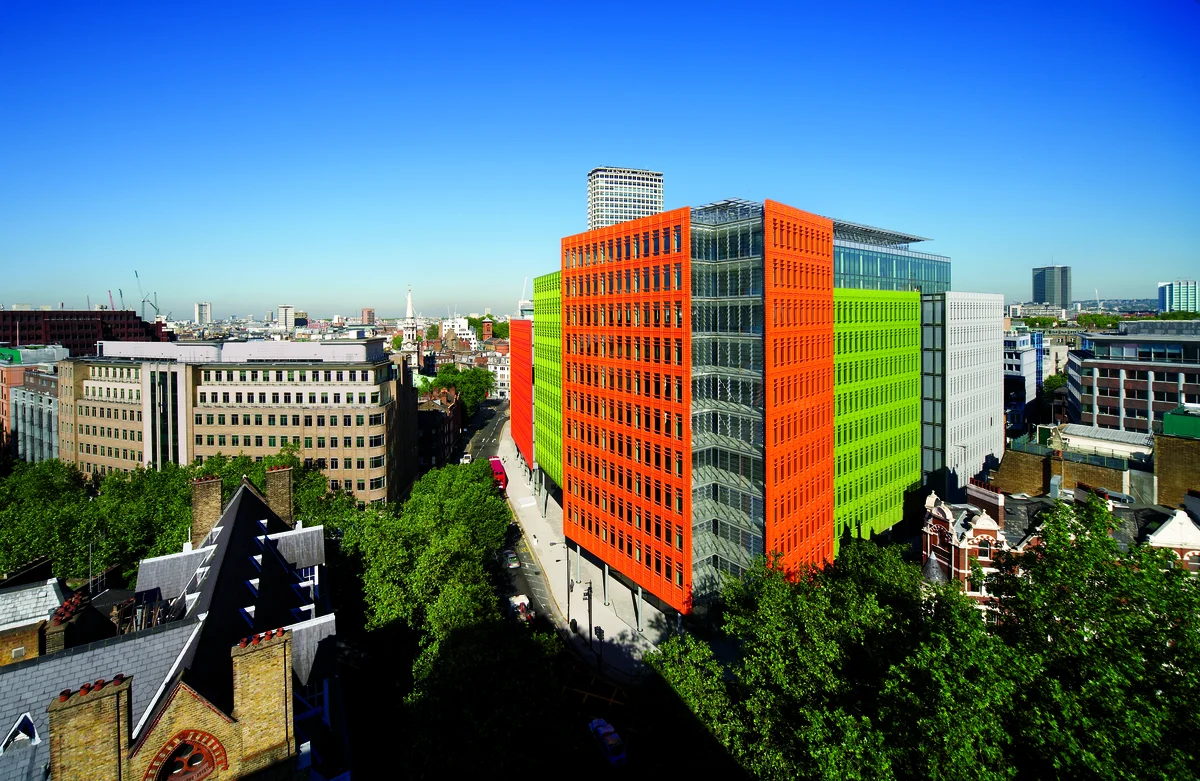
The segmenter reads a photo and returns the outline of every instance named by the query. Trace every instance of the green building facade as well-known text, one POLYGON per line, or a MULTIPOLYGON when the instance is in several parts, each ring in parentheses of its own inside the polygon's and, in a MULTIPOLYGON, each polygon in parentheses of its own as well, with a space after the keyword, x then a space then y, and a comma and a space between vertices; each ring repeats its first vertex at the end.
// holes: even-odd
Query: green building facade
POLYGON ((834 288, 835 373, 835 552, 846 535, 866 538, 887 529, 902 519, 906 492, 921 482, 921 303, 919 291, 886 291, 834 288))
POLYGON ((561 304, 560 271, 534 278, 533 364, 534 432, 534 457, 542 471, 558 486, 562 486, 562 372, 563 356, 561 332, 561 304))

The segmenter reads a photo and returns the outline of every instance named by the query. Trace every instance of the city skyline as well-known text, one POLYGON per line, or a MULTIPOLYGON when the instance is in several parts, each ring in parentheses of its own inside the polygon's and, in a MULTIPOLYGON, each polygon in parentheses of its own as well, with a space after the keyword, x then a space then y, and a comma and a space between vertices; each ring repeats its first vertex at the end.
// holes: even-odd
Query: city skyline
MULTIPOLYGON (((0 12, 0 67, 23 76, 0 85, 0 100, 24 121, 0 127, 4 177, 0 186, 0 261, 9 271, 55 268, 55 275, 9 274, 3 301, 83 308, 119 294, 137 301, 135 269, 163 310, 184 319, 198 299, 214 301, 214 318, 263 312, 287 301, 320 317, 374 307, 382 318, 402 316, 409 284, 421 311, 513 311, 524 281, 556 261, 558 237, 583 231, 587 171, 613 164, 665 172, 665 210, 762 192, 821 214, 929 236, 927 251, 955 258, 954 289, 1002 292, 1007 302, 1026 300, 1029 268, 1070 264, 1079 294, 1154 299, 1158 281, 1186 276, 1194 265, 1200 197, 1189 185, 1200 168, 1200 155, 1186 136, 1200 114, 1192 95, 1200 73, 1194 33, 1200 28, 1200 4, 1152 2, 942 9, 867 3, 823 10, 819 22, 829 32, 811 46, 790 45, 801 10, 782 6, 770 30, 738 17, 720 20, 729 39, 756 40, 743 63, 762 78, 709 71, 709 88, 764 107, 770 145, 726 145, 726 123, 693 123, 681 97, 647 74, 699 71, 711 55, 687 44, 716 20, 642 8, 643 27, 672 31, 635 63, 612 59, 598 88, 587 50, 563 44, 580 22, 570 9, 532 23, 518 17, 459 20, 438 9, 344 11, 251 9, 229 17, 218 10, 7 7, 0 12), (418 35, 397 53, 394 36, 410 27, 447 28, 453 24, 474 49, 465 59, 418 35), (653 117, 634 133, 601 117, 606 107, 653 117), (897 38, 906 40, 903 62, 892 56, 897 38), (783 138, 793 151, 767 154, 783 138)), ((619 24, 621 11, 608 8, 587 25, 619 24)))

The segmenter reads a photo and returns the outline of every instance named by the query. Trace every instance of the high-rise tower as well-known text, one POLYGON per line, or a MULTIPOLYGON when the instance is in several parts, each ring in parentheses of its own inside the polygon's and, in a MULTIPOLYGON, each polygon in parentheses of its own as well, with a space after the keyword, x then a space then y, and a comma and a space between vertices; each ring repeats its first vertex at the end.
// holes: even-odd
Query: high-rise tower
POLYGON ((600 167, 588 172, 588 231, 659 213, 663 211, 663 173, 639 169, 600 167))
POLYGON ((1045 303, 1060 309, 1070 309, 1072 300, 1071 295, 1071 266, 1051 266, 1034 268, 1032 274, 1032 299, 1034 303, 1045 303))

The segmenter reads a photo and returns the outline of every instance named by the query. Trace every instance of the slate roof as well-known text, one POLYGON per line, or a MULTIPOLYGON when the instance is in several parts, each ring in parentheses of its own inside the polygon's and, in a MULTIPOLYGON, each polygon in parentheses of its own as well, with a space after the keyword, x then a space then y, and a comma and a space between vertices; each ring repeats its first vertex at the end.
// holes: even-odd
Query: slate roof
POLYGON ((64 601, 65 597, 63 589, 58 580, 53 578, 43 583, 0 590, 0 631, 46 620, 64 601))
POLYGON ((324 531, 322 526, 315 526, 269 535, 269 539, 275 542, 278 550, 291 565, 298 568, 305 568, 319 565, 325 563, 324 531))
POLYGON ((1145 447, 1153 447, 1154 441, 1153 435, 1149 434, 1131 431, 1120 431, 1079 424, 1066 424, 1063 429, 1063 434, 1069 437, 1083 437, 1100 440, 1116 442, 1129 445, 1145 447))
POLYGON ((182 594, 198 567, 212 551, 211 546, 189 551, 141 560, 138 568, 136 592, 147 592, 159 588, 162 599, 171 600, 182 594))
POLYGON ((132 704, 134 724, 139 721, 199 624, 199 619, 187 619, 136 633, 123 635, 6 666, 0 668, 0 724, 6 732, 25 712, 30 714, 40 741, 36 746, 25 740, 0 756, 0 781, 44 780, 49 759, 48 705, 60 691, 102 678, 110 681, 118 672, 132 678, 132 704))

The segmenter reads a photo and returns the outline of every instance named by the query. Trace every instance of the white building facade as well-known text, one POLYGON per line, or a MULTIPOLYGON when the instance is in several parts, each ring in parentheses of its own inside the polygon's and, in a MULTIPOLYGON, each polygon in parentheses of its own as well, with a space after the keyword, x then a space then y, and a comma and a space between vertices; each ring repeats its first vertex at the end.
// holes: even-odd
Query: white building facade
POLYGON ((598 167, 588 172, 588 231, 663 212, 663 173, 646 170, 626 168, 598 167))
POLYGON ((212 302, 196 302, 194 305, 194 322, 200 326, 211 324, 212 320, 212 302))
POLYGON ((1005 445, 1004 382, 1004 302, 1001 294, 949 292, 922 295, 922 469, 927 481, 946 496, 961 497, 970 479, 999 464, 1005 445))
POLYGON ((1193 312, 1200 311, 1200 286, 1196 280, 1177 280, 1173 282, 1162 282, 1158 284, 1158 311, 1162 313, 1176 311, 1193 312))

